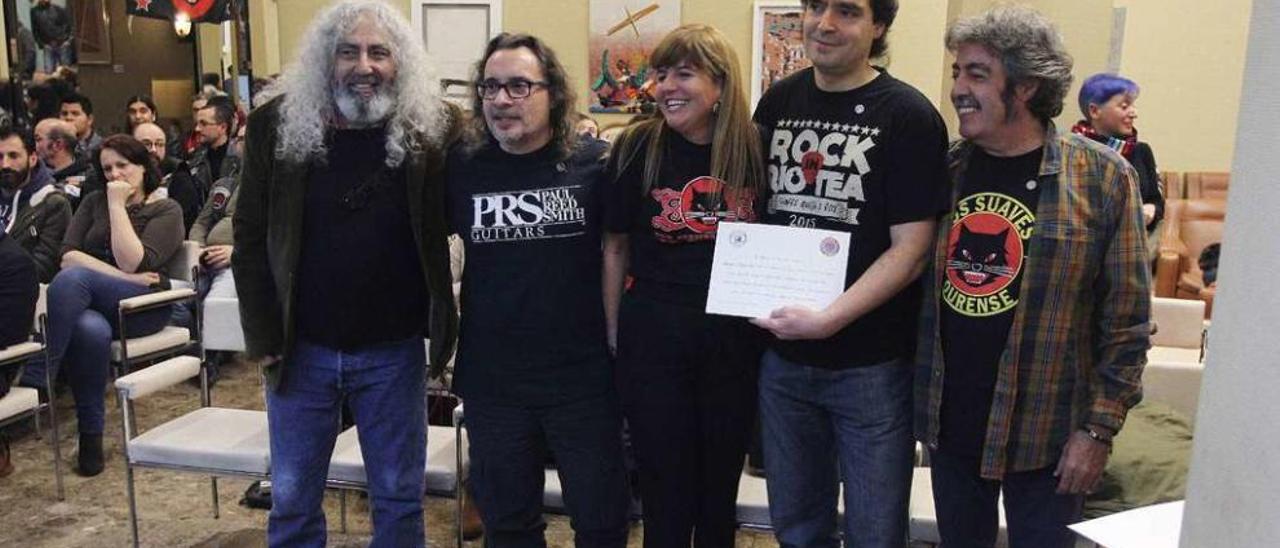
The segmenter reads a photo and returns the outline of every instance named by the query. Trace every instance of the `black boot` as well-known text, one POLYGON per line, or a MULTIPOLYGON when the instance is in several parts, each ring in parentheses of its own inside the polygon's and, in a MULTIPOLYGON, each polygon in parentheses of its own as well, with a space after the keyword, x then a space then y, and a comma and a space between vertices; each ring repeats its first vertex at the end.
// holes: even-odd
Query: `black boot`
POLYGON ((102 434, 86 434, 82 433, 79 437, 78 474, 85 477, 91 477, 100 474, 104 468, 103 439, 102 434))

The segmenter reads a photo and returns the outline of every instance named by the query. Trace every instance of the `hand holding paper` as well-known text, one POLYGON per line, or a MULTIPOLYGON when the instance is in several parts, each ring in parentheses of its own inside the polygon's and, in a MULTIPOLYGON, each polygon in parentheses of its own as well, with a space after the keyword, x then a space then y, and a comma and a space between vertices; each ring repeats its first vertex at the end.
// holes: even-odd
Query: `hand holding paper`
POLYGON ((721 223, 718 230, 706 309, 708 313, 759 319, 756 323, 786 338, 815 338, 810 335, 835 332, 823 310, 844 291, 850 238, 848 233, 824 230, 741 223, 721 223))

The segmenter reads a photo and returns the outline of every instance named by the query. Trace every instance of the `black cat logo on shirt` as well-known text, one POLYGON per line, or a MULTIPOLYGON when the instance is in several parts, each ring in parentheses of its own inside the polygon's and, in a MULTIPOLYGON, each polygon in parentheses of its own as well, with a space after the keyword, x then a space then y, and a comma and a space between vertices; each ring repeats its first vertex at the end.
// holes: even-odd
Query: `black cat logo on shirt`
POLYGON ((1024 263, 1024 239, 1029 238, 1035 222, 1035 214, 1018 201, 1002 194, 988 192, 971 195, 957 203, 952 227, 949 234, 945 275, 942 290, 943 301, 955 312, 970 317, 992 316, 1012 309, 1019 301, 1011 286, 1020 273, 1024 263))
POLYGON ((724 181, 715 177, 701 176, 689 181, 680 189, 656 188, 651 191, 651 196, 662 208, 661 212, 652 218, 651 225, 656 229, 655 238, 665 243, 688 242, 714 240, 720 222, 754 221, 751 204, 742 202, 730 193, 726 194, 724 181))
POLYGON ((819 217, 851 225, 859 225, 860 204, 867 202, 863 188, 863 180, 872 170, 866 154, 875 147, 882 130, 875 127, 834 123, 814 120, 781 120, 776 123, 769 146, 768 179, 772 192, 768 206, 771 213, 779 211, 819 217))
POLYGON ((486 193, 472 196, 473 206, 473 220, 471 230, 471 240, 476 243, 533 240, 579 236, 586 233, 586 213, 580 202, 585 199, 586 188, 582 185, 574 185, 524 191, 486 193))

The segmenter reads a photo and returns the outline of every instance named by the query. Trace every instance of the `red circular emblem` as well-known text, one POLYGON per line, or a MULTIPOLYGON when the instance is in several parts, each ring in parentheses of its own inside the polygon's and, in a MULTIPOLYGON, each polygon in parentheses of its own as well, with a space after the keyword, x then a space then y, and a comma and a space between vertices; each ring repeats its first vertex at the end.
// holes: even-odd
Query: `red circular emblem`
POLYGON ((1007 287, 1015 277, 1023 262, 1023 243, 1015 226, 1002 216, 987 212, 969 214, 956 222, 949 234, 946 263, 946 275, 952 286, 965 295, 974 296, 984 296, 993 294, 1007 287))

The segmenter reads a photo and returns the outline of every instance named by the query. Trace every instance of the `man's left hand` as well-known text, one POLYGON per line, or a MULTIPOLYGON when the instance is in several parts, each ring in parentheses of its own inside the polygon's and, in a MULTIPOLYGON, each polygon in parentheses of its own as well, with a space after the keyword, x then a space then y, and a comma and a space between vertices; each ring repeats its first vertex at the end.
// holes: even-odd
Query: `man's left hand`
POLYGON ((1071 435, 1064 449, 1054 475, 1060 479, 1056 493, 1063 494, 1091 494, 1099 483, 1109 455, 1109 446, 1093 439, 1084 431, 1075 431, 1071 435))
POLYGON ((214 245, 205 247, 202 253, 202 259, 206 266, 215 269, 222 269, 226 268, 230 265, 233 246, 229 245, 214 245))
POLYGON ((773 311, 769 317, 752 319, 751 323, 772 332, 779 340, 811 340, 828 338, 838 330, 835 326, 827 311, 817 311, 809 308, 796 306, 787 306, 773 311))

